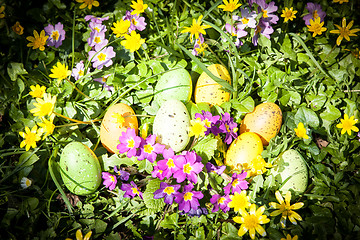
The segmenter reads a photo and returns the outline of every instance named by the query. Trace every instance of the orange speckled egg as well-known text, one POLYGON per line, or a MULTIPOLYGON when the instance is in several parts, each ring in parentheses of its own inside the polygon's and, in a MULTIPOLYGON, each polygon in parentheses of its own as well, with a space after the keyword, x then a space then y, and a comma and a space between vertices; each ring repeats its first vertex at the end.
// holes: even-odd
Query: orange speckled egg
POLYGON ((128 128, 134 128, 137 135, 138 133, 138 121, 136 116, 130 116, 136 114, 131 107, 126 104, 122 103, 118 103, 109 108, 105 114, 101 124, 100 133, 100 138, 103 145, 109 152, 114 153, 118 153, 117 146, 119 143, 119 138, 122 133, 128 128))
POLYGON ((253 112, 247 113, 242 121, 240 126, 239 133, 241 134, 245 132, 252 132, 257 133, 260 137, 264 146, 268 145, 270 140, 279 132, 282 122, 282 112, 279 106, 274 103, 268 102, 266 103, 262 103, 256 106, 253 112))
MULTIPOLYGON (((230 97, 230 93, 221 89, 223 87, 216 82, 209 76, 204 72, 200 76, 197 82, 194 93, 195 103, 205 102, 211 105, 220 105, 225 102, 229 101, 230 97)), ((231 84, 231 78, 229 73, 227 69, 223 66, 219 64, 213 64, 207 68, 211 73, 220 78, 227 81, 231 84)))
POLYGON ((263 149, 263 145, 261 140, 259 136, 255 133, 247 132, 240 135, 232 142, 227 151, 225 159, 225 165, 230 166, 231 169, 236 170, 241 170, 244 163, 249 163, 260 154, 262 153, 263 149))

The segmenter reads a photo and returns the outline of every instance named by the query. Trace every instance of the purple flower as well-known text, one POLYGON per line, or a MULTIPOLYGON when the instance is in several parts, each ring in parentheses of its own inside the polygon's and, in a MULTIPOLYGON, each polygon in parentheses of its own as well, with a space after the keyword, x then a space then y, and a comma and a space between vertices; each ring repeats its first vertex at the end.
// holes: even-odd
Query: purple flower
POLYGON ((126 11, 126 13, 124 17, 123 16, 123 20, 129 20, 131 24, 129 28, 130 32, 134 30, 136 30, 143 31, 146 27, 147 23, 145 22, 145 18, 143 17, 141 17, 137 14, 132 15, 130 11, 126 11))
POLYGON ((135 197, 137 194, 142 200, 143 198, 143 193, 141 192, 133 181, 131 181, 130 184, 125 184, 127 183, 122 184, 121 188, 119 188, 123 191, 125 191, 124 197, 131 198, 135 197))
POLYGON ((222 118, 220 122, 219 129, 221 132, 226 134, 224 141, 225 143, 230 144, 231 144, 232 140, 236 138, 238 136, 237 131, 238 130, 237 125, 238 127, 237 123, 234 122, 232 117, 230 117, 230 114, 226 112, 226 113, 221 115, 222 117, 222 118))
POLYGON ((229 196, 230 195, 226 195, 222 196, 218 194, 216 194, 211 197, 210 202, 214 205, 212 209, 212 212, 216 212, 220 209, 225 213, 230 210, 230 207, 229 209, 228 204, 231 200, 229 196))
POLYGON ((205 133, 206 137, 211 132, 216 135, 218 134, 218 129, 216 126, 220 118, 220 116, 216 115, 217 116, 212 116, 211 112, 202 110, 202 114, 197 113, 195 114, 195 118, 200 118, 201 120, 205 122, 205 126, 207 129, 207 131, 205 133))
POLYGON ((224 193, 226 194, 230 194, 230 191, 233 195, 237 191, 240 194, 242 190, 244 190, 248 189, 248 184, 249 184, 245 179, 247 175, 247 172, 244 172, 240 173, 241 174, 233 173, 231 182, 226 186, 224 188, 224 193))
POLYGON ((151 171, 151 176, 154 178, 158 178, 159 180, 163 180, 165 178, 164 173, 164 171, 160 169, 158 165, 155 165, 152 172, 151 171))
POLYGON ((260 19, 259 23, 256 28, 254 35, 252 39, 254 46, 257 46, 259 35, 261 34, 270 39, 270 33, 271 35, 274 31, 272 27, 271 27, 269 22, 263 21, 260 19))
POLYGON ((357 137, 359 137, 359 139, 358 139, 360 142, 360 132, 358 132, 357 137))
POLYGON ((117 180, 115 176, 107 172, 102 172, 102 178, 104 179, 103 184, 110 190, 114 190, 116 186, 117 182, 117 180))
POLYGON ((110 59, 116 56, 112 46, 109 47, 106 47, 100 51, 90 51, 89 54, 89 59, 90 61, 90 58, 93 63, 93 67, 99 69, 100 71, 103 67, 104 66, 109 67, 114 62, 110 59))
POLYGON ((206 168, 208 173, 213 172, 219 174, 217 175, 221 175, 224 171, 226 168, 226 166, 224 165, 220 166, 216 166, 213 164, 209 162, 206 164, 206 168))
POLYGON ((156 135, 150 135, 141 143, 140 148, 140 155, 138 156, 138 160, 142 160, 146 159, 150 161, 152 163, 156 160, 157 156, 157 154, 162 154, 165 147, 166 146, 155 142, 156 140, 156 135))
POLYGON ((90 21, 95 23, 100 24, 104 21, 109 19, 109 16, 103 18, 99 18, 92 15, 86 15, 84 19, 86 20, 84 21, 89 21, 90 19, 90 21))
POLYGON ((194 151, 190 152, 186 151, 183 155, 179 155, 179 156, 174 163, 178 169, 174 174, 173 177, 176 178, 178 183, 184 182, 183 181, 187 178, 188 178, 190 182, 197 183, 197 174, 201 172, 204 166, 201 162, 201 157, 197 155, 194 151))
POLYGON ((318 17, 320 17, 320 22, 323 22, 326 15, 326 12, 323 11, 320 4, 316 3, 309 2, 308 4, 307 2, 306 8, 309 12, 308 14, 303 17, 303 21, 304 20, 306 25, 310 25, 310 19, 316 20, 315 19, 318 17))
POLYGON ((113 92, 114 91, 114 87, 112 86, 110 86, 106 83, 107 79, 110 75, 109 73, 108 75, 106 75, 100 78, 92 79, 95 81, 101 83, 106 90, 110 92, 113 92))
POLYGON ((137 149, 140 145, 141 141, 141 137, 137 136, 135 132, 135 129, 131 128, 128 128, 125 133, 124 131, 121 136, 119 138, 120 144, 117 145, 117 149, 119 150, 119 153, 123 153, 127 152, 127 157, 130 158, 137 155, 137 149))
MULTIPOLYGON (((234 26, 231 26, 231 24, 227 23, 225 25, 225 30, 233 36, 233 37, 236 36, 235 46, 239 47, 239 46, 243 45, 242 41, 240 39, 248 34, 248 32, 243 29, 238 28, 234 26)), ((226 41, 226 39, 223 39, 223 41, 226 41)), ((216 135, 218 134, 213 133, 216 135)))
POLYGON ((255 12, 256 11, 251 11, 247 8, 242 8, 241 11, 241 17, 240 17, 236 15, 233 16, 233 20, 238 21, 240 22, 238 23, 236 23, 237 28, 240 29, 244 29, 247 27, 251 28, 255 28, 257 23, 255 19, 257 15, 255 12))
MULTIPOLYGON (((72 74, 71 74, 75 79, 76 81, 80 79, 80 77, 84 76, 84 63, 82 60, 76 64, 75 68, 72 69, 72 74)), ((88 74, 89 72, 89 68, 87 72, 88 74)))
POLYGON ((269 22, 273 24, 276 24, 279 19, 275 14, 271 14, 271 13, 276 12, 278 8, 273 1, 268 4, 266 4, 265 0, 257 0, 257 4, 259 5, 258 10, 259 14, 261 12, 263 13, 262 18, 264 20, 269 22))
POLYGON ((116 174, 117 178, 118 178, 123 181, 128 181, 129 179, 130 173, 129 173, 126 171, 121 170, 116 167, 118 166, 114 166, 114 171, 116 174))
POLYGON ((167 178, 169 179, 178 169, 175 164, 174 162, 178 160, 176 159, 180 156, 175 155, 173 150, 170 148, 168 149, 164 149, 162 154, 164 158, 164 159, 157 162, 157 165, 159 169, 163 171, 162 174, 162 176, 167 178))
MULTIPOLYGON (((194 217, 195 216, 200 217, 202 215, 207 215, 208 213, 208 212, 207 208, 203 208, 199 207, 196 209, 190 209, 190 211, 186 214, 190 217, 194 217)), ((181 212, 179 212, 179 215, 183 215, 187 213, 181 212)))
POLYGON ((50 24, 46 27, 44 29, 47 36, 48 34, 49 38, 47 40, 47 45, 50 46, 55 46, 55 48, 57 48, 62 45, 62 42, 65 38, 65 32, 63 28, 63 24, 59 22, 54 26, 50 24))
POLYGON ((170 185, 164 182, 161 182, 160 185, 160 189, 156 190, 154 193, 154 199, 157 199, 164 198, 164 202, 171 205, 175 196, 176 193, 177 195, 179 188, 180 190, 181 185, 170 185))
POLYGON ((179 211, 183 211, 186 213, 187 213, 192 209, 197 209, 200 205, 198 201, 198 200, 203 198, 204 195, 199 191, 191 191, 194 187, 194 186, 191 182, 190 184, 184 186, 184 192, 180 193, 179 192, 175 194, 175 202, 179 204, 179 211))
POLYGON ((87 40, 88 45, 91 47, 95 47, 97 52, 99 50, 108 44, 108 40, 106 39, 105 38, 105 33, 103 32, 92 31, 90 34, 90 36, 87 40))

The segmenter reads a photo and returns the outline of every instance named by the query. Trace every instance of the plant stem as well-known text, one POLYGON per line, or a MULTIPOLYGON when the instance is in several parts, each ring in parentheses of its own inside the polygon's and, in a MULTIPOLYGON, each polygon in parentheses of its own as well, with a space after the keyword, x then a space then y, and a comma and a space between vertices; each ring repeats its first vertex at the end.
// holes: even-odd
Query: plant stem
POLYGON ((73 82, 72 82, 67 78, 66 77, 66 81, 70 83, 75 90, 82 95, 87 98, 91 98, 90 97, 83 93, 81 90, 77 88, 73 82))
POLYGON ((101 119, 97 119, 89 121, 82 121, 70 118, 59 113, 53 111, 54 114, 58 116, 66 119, 73 122, 80 124, 91 124, 95 122, 101 121, 101 119))
MULTIPOLYGON (((334 50, 336 48, 337 44, 335 42, 335 44, 331 50, 324 58, 320 63, 319 65, 321 66, 324 62, 330 55, 334 50)), ((318 69, 318 67, 316 67, 311 73, 309 76, 312 76, 318 69)))

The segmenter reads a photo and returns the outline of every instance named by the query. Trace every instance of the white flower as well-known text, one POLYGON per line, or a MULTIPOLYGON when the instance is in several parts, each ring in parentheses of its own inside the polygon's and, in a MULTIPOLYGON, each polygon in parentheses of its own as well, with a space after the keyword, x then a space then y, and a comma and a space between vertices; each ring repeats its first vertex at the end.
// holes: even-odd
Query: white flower
POLYGON ((21 186, 24 190, 25 189, 29 187, 32 185, 32 180, 28 179, 30 178, 24 177, 21 179, 21 186))

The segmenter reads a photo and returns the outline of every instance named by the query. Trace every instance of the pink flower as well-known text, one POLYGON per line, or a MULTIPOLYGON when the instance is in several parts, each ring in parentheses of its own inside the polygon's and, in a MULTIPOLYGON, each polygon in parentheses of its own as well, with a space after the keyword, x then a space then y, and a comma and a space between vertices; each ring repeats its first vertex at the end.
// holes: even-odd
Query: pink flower
POLYGON ((130 158, 134 156, 137 156, 137 149, 140 145, 141 141, 141 137, 137 136, 135 132, 135 129, 131 128, 128 128, 125 133, 124 131, 121 136, 119 138, 120 144, 117 145, 117 149, 119 150, 119 153, 123 153, 127 152, 127 157, 130 158))
POLYGON ((155 143, 156 137, 156 135, 150 135, 145 139, 147 140, 142 141, 141 145, 140 146, 140 155, 138 156, 138 160, 142 160, 146 159, 153 163, 156 159, 157 158, 157 154, 162 154, 163 151, 165 147, 165 145, 162 145, 158 143, 155 143))
POLYGON ((110 190, 114 190, 116 186, 117 182, 117 180, 116 176, 113 175, 107 172, 102 172, 102 178, 104 179, 103 184, 110 190))
POLYGON ((125 184, 127 183, 122 184, 121 188, 119 188, 123 191, 125 191, 124 197, 128 198, 132 198, 136 196, 137 194, 142 200, 143 198, 143 194, 132 180, 130 183, 131 184, 125 184))
POLYGON ((154 192, 154 199, 157 199, 164 198, 164 202, 171 205, 175 196, 178 192, 179 188, 180 190, 181 185, 170 185, 164 182, 161 182, 160 185, 160 189, 159 189, 154 192))
POLYGON ((47 45, 50 46, 55 46, 56 49, 62 45, 62 42, 65 38, 65 32, 63 28, 63 24, 59 22, 54 26, 50 24, 46 27, 44 29, 47 36, 49 36, 49 38, 47 40, 47 45))
POLYGON ((143 31, 146 27, 147 23, 145 22, 145 18, 143 17, 141 17, 137 14, 132 15, 130 11, 127 11, 125 17, 124 15, 123 20, 129 20, 131 24, 129 28, 130 32, 134 30, 143 31))
POLYGON ((175 203, 176 201, 179 205, 179 211, 183 211, 186 213, 187 213, 192 209, 196 210, 200 205, 198 200, 203 198, 204 195, 199 191, 191 191, 194 187, 194 185, 190 183, 190 184, 184 186, 184 192, 175 194, 175 203))
POLYGON ((176 162, 174 162, 178 170, 174 173, 173 177, 176 178, 178 183, 179 183, 183 182, 187 177, 189 181, 193 183, 197 183, 197 174, 199 174, 202 170, 204 165, 201 162, 201 157, 197 155, 194 151, 190 152, 186 151, 181 155, 177 158, 176 162))
POLYGON ((107 78, 112 74, 107 74, 109 75, 106 75, 100 78, 93 79, 93 81, 95 81, 101 83, 106 90, 113 93, 114 89, 114 87, 113 86, 109 86, 107 83, 107 78))
POLYGON ((100 71, 103 67, 104 66, 108 67, 112 65, 113 62, 112 59, 116 55, 114 51, 112 46, 108 47, 106 47, 100 51, 99 52, 96 48, 94 49, 98 51, 90 51, 89 54, 89 61, 90 59, 92 63, 93 61, 93 67, 99 69, 100 71))
POLYGON ((220 209, 225 213, 230 210, 230 207, 228 207, 228 204, 231 200, 229 196, 230 195, 226 195, 222 196, 218 194, 216 194, 211 197, 210 202, 214 205, 212 209, 212 212, 216 212, 220 209))
POLYGON ((252 41, 255 47, 256 46, 257 46, 259 35, 261 34, 270 39, 270 33, 271 35, 274 31, 272 27, 271 27, 269 22, 263 21, 260 19, 259 23, 256 28, 254 34, 253 39, 252 37, 252 41))
POLYGON ((100 24, 104 21, 109 19, 109 16, 103 18, 99 18, 92 15, 86 15, 84 19, 86 20, 84 21, 89 21, 90 19, 90 21, 95 23, 100 24))
POLYGON ((96 47, 96 51, 100 50, 102 48, 108 44, 108 40, 106 39, 105 38, 105 32, 101 32, 93 31, 90 33, 90 37, 87 40, 88 43, 90 47, 96 47))
POLYGON ((263 12, 262 19, 265 21, 267 21, 273 24, 276 24, 279 19, 279 17, 272 13, 277 11, 278 8, 273 1, 268 4, 266 4, 265 0, 257 0, 257 4, 259 5, 258 10, 259 13, 263 12))
POLYGON ((164 158, 164 159, 157 162, 157 165, 159 169, 163 171, 162 174, 162 176, 168 178, 168 179, 172 176, 174 172, 178 170, 178 169, 175 164, 176 161, 179 156, 175 155, 173 150, 170 148, 168 149, 164 149, 162 154, 164 158))
POLYGON ((323 11, 320 4, 316 3, 309 2, 308 4, 307 2, 306 8, 309 12, 308 14, 303 17, 303 21, 304 20, 306 25, 310 25, 310 19, 314 20, 318 17, 320 17, 320 22, 323 22, 326 15, 326 12, 323 11))
MULTIPOLYGON (((75 68, 72 69, 72 74, 71 74, 74 78, 76 81, 80 79, 85 74, 84 71, 84 63, 82 60, 76 64, 75 68)), ((87 72, 88 74, 89 72, 89 68, 87 72)))
POLYGON ((230 194, 230 191, 233 195, 236 191, 237 192, 240 194, 242 190, 244 190, 248 189, 248 184, 249 184, 245 179, 247 175, 247 172, 244 172, 240 173, 241 174, 233 173, 231 182, 224 187, 224 193, 226 194, 230 194))

